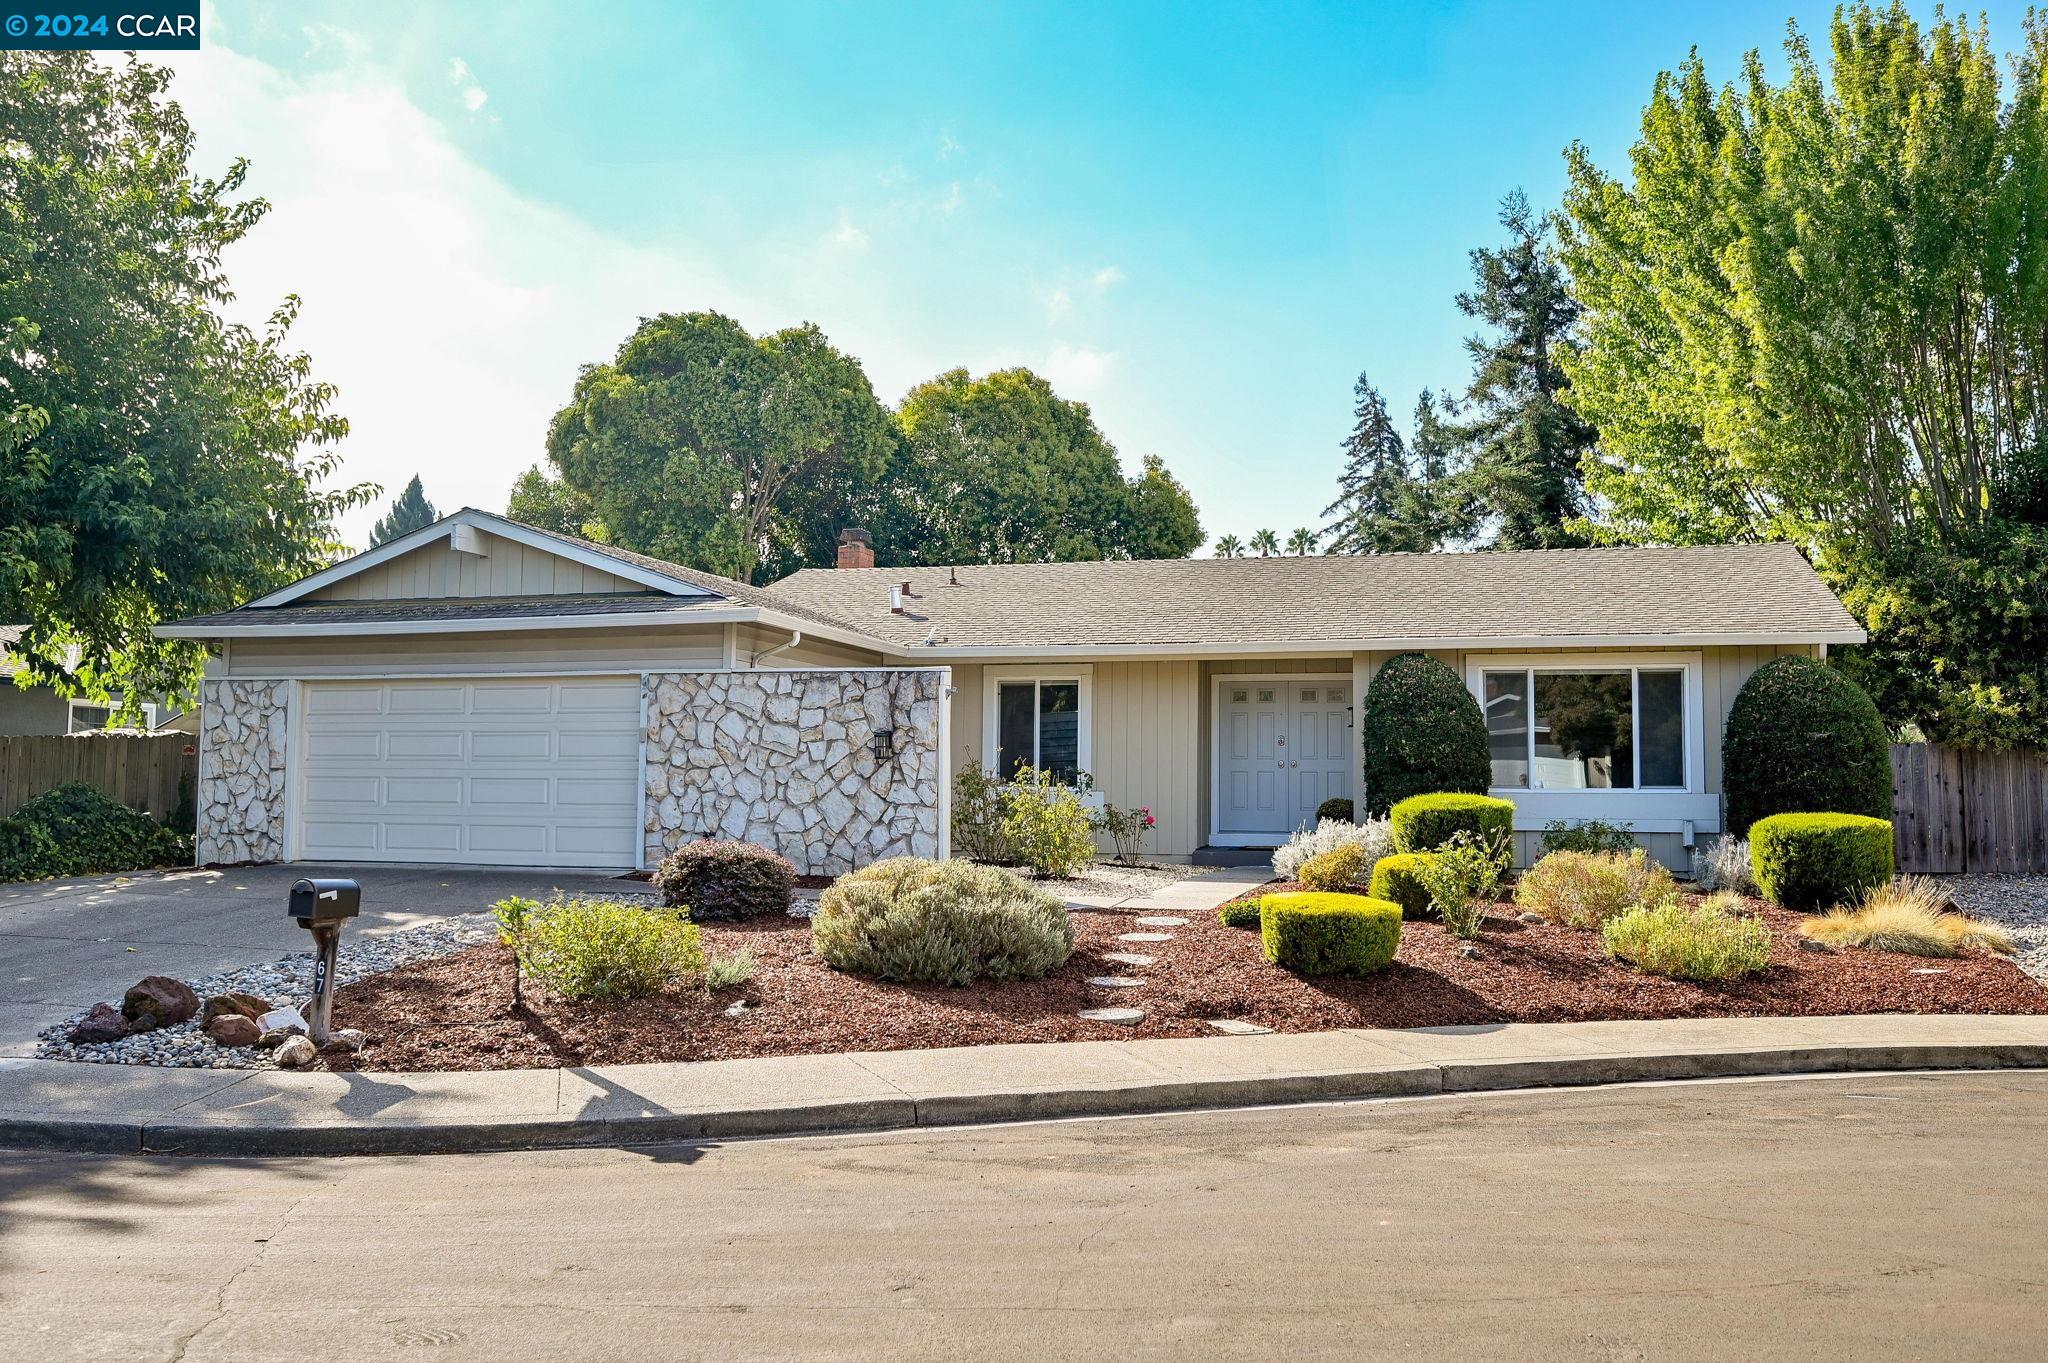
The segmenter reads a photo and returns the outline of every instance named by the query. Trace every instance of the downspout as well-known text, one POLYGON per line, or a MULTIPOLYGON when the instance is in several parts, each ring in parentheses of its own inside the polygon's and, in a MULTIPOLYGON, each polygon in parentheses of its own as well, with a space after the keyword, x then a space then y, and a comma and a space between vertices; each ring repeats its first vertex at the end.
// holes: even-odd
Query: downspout
POLYGON ((752 658, 752 667, 759 668, 764 660, 794 647, 801 643, 804 637, 801 630, 794 630, 790 638, 770 648, 756 652, 752 658))

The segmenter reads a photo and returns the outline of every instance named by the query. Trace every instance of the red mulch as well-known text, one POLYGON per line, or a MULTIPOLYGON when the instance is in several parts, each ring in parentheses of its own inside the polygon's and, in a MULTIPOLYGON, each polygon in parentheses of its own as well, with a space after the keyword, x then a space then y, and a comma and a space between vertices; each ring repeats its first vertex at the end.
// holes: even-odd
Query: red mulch
POLYGON ((714 954, 751 949, 761 964, 749 984, 710 997, 698 990, 620 1003, 572 1003, 532 997, 522 1013, 512 1012, 510 953, 493 944, 398 969, 343 988, 336 999, 336 1024, 364 1029, 370 1044, 358 1058, 333 1060, 334 1067, 393 1071, 527 1068, 1051 1041, 1213 1035, 1205 1019, 1237 1018, 1289 1033, 1359 1026, 1414 1027, 1495 1022, 1877 1013, 2048 1013, 2048 992, 2003 958, 1974 953, 1939 961, 1862 949, 1826 955, 1798 949, 1797 913, 1758 904, 1775 937, 1771 968, 1759 976, 1724 984, 1690 983, 1643 975, 1606 958, 1597 932, 1517 922, 1510 904, 1488 919, 1476 959, 1459 955, 1458 941, 1432 920, 1406 923, 1395 964, 1364 979, 1303 979, 1265 962, 1257 932, 1224 928, 1211 912, 1194 915, 1167 943, 1129 944, 1114 939, 1136 928, 1129 915, 1101 911, 1076 914, 1077 948, 1068 963, 1041 981, 952 987, 891 984, 835 972, 812 953, 809 925, 791 918, 703 925, 704 945, 714 954), (1134 1003, 1149 1013, 1135 1028, 1081 1021, 1082 1008, 1134 1003), (1096 990, 1085 979, 1103 973, 1142 976, 1141 990, 1096 990), (1154 955, 1154 965, 1133 969, 1102 959, 1116 950, 1154 955), (743 998, 749 1010, 739 1018, 724 1017, 726 1007, 743 998))

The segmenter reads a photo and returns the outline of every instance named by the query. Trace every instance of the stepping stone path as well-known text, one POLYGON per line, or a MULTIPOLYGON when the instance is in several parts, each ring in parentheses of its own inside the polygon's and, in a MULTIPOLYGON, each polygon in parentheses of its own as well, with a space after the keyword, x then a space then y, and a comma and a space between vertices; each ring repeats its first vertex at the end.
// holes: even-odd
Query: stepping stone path
POLYGON ((1172 940, 1172 934, 1160 932, 1133 932, 1119 935, 1118 940, 1128 942, 1154 943, 1172 940))
POLYGON ((1125 989, 1142 987, 1144 983, 1142 979, 1126 976, 1099 976, 1088 978, 1086 982, 1091 986, 1110 989, 1125 989))
POLYGON ((1167 915, 1157 915, 1153 916, 1142 916, 1135 919, 1137 925, 1147 928, 1176 927, 1187 925, 1189 921, 1186 917, 1167 915))
MULTIPOLYGON (((1078 1016, 1084 1020, 1134 1026, 1146 1017, 1145 1010, 1138 1008, 1094 1008, 1079 1011, 1078 1016)), ((1105 975, 1086 979, 1090 986, 1105 989, 1130 989, 1143 987, 1145 980, 1133 976, 1105 975)), ((1188 925, 1189 918, 1173 915, 1152 915, 1135 918, 1135 924, 1146 929, 1170 928, 1188 925)), ((1148 966, 1156 962, 1153 956, 1132 952, 1117 952, 1104 954, 1104 960, 1135 968, 1148 966)), ((1117 940, 1129 943, 1158 943, 1172 940, 1173 933, 1160 931, 1138 931, 1120 934, 1117 940)))
POLYGON ((1133 967, 1143 967, 1153 964, 1156 958, 1150 955, 1122 952, 1104 953, 1102 960, 1133 967))
POLYGON ((1134 1025, 1143 1020, 1146 1015, 1142 1008, 1113 1007, 1082 1010, 1078 1016, 1084 1020, 1125 1025, 1134 1025))
POLYGON ((1272 1029, 1236 1019, 1208 1019, 1206 1025, 1219 1032, 1227 1035, 1240 1036, 1265 1035, 1272 1034, 1272 1029))

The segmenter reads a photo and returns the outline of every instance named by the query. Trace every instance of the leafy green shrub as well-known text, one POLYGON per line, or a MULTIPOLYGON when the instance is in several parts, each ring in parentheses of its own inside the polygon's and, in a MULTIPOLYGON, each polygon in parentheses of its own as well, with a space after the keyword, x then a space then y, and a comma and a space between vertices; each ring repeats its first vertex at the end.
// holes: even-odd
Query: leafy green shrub
POLYGON ((1094 822, 1094 827, 1111 838, 1115 862, 1128 866, 1137 864, 1141 857, 1144 842, 1158 822, 1148 806, 1122 808, 1105 799, 1099 815, 1094 822))
POLYGON ((1483 841, 1511 839, 1514 808, 1512 801, 1467 793, 1434 793, 1412 796, 1397 803, 1390 812, 1394 848, 1403 852, 1433 851, 1446 845, 1459 831, 1483 841))
POLYGON ((1370 816, 1384 816, 1393 805, 1413 795, 1436 792, 1483 794, 1489 789, 1491 769, 1485 720, 1475 699, 1450 666, 1425 654, 1410 652, 1386 660, 1368 687, 1361 716, 1365 809, 1370 816))
POLYGON ((795 866, 775 852, 746 842, 726 839, 708 839, 683 846, 662 860, 652 876, 666 906, 687 908, 696 922, 788 913, 795 881, 795 866))
POLYGON ((1764 897, 1789 908, 1811 909, 1852 902, 1891 879, 1894 871, 1893 828, 1888 820, 1846 813, 1781 813, 1758 820, 1749 830, 1755 880, 1764 897))
POLYGON ((993 772, 975 763, 966 763, 956 774, 951 808, 952 846, 957 855, 975 860, 999 864, 1010 864, 1016 860, 1004 836, 1005 788, 993 772))
POLYGON ((1311 858, 1302 864, 1297 877, 1302 885, 1313 891, 1342 891, 1364 883, 1370 877, 1371 865, 1366 859, 1364 849, 1355 843, 1345 843, 1311 858))
POLYGON ((1304 892, 1270 894, 1261 901, 1262 944, 1267 959, 1301 975, 1365 975, 1383 968, 1393 960, 1398 948, 1402 917, 1398 904, 1352 894, 1304 892))
POLYGON ((1006 788, 1004 798, 1003 837, 1015 859, 1042 878, 1071 878, 1092 863, 1095 853, 1092 820, 1079 792, 1047 771, 1028 766, 1020 769, 1006 788))
POLYGON ((1724 731, 1723 750, 1728 833, 1739 838, 1759 819, 1785 812, 1831 812, 1886 818, 1891 814, 1892 790, 1888 733, 1871 698, 1843 673, 1814 659, 1788 656, 1770 661, 1751 675, 1733 702, 1724 731))
POLYGON ((1542 849, 1546 854, 1561 851, 1626 854, 1637 846, 1633 833, 1626 827, 1598 820, 1586 820, 1573 823, 1555 819, 1546 825, 1541 841, 1542 849))
POLYGON ((1662 865, 1652 862, 1642 848, 1633 848, 1628 854, 1552 851, 1520 877, 1515 889, 1516 905, 1555 923, 1592 930, 1633 907, 1653 907, 1677 901, 1680 893, 1672 876, 1662 865))
POLYGON ((1328 820, 1350 823, 1354 821, 1354 805, 1352 800, 1344 797, 1333 797, 1320 802, 1316 812, 1317 823, 1328 820))
POLYGON ((1218 919, 1224 926, 1237 929, 1258 930, 1261 926, 1261 899, 1256 897, 1247 899, 1235 899, 1218 906, 1218 919))
POLYGON ((1435 853, 1391 853, 1377 860, 1372 872, 1369 891, 1371 897, 1396 903, 1401 906, 1405 917, 1412 919, 1420 917, 1431 909, 1430 892, 1418 874, 1421 867, 1434 858, 1435 853))
POLYGON ((0 882, 192 864, 192 840, 155 822, 146 814, 121 805, 85 783, 73 781, 25 801, 10 818, 0 819, 0 882))
POLYGON ((1649 973, 1686 980, 1725 980, 1761 971, 1770 965, 1771 941, 1768 928, 1761 920, 1740 914, 1740 899, 1723 893, 1690 908, 1676 902, 1633 909, 1608 921, 1601 930, 1608 954, 1649 973))
MULTIPOLYGON (((681 911, 643 907, 619 901, 557 894, 550 902, 517 914, 515 954, 520 971, 566 999, 612 999, 637 997, 672 988, 702 973, 706 964, 698 929, 681 911)), ((501 934, 505 930, 506 916, 499 914, 501 934)))
POLYGON ((941 862, 904 857, 882 860, 844 876, 824 892, 812 923, 815 949, 833 967, 890 980, 964 985, 981 975, 999 981, 1039 978, 1063 963, 1072 953, 1074 934, 1063 900, 1000 869, 957 860, 941 862))
POLYGON ((1373 819, 1361 824, 1325 818, 1314 828, 1297 831, 1272 857, 1274 873, 1283 880, 1297 880, 1301 866, 1313 857, 1342 845, 1359 846, 1368 866, 1393 850, 1391 828, 1386 819, 1373 819))
POLYGON ((1486 909, 1505 874, 1511 858, 1506 838, 1479 836, 1461 829, 1414 870, 1429 895, 1431 905, 1454 936, 1475 939, 1481 932, 1486 909))

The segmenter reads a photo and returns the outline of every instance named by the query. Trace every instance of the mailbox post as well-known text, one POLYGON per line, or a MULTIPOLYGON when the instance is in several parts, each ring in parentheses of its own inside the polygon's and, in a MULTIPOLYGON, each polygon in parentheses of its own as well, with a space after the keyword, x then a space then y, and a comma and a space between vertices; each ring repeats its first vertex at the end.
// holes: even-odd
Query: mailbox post
POLYGON ((334 972, 342 927, 345 921, 360 914, 360 888, 356 880, 341 878, 297 880, 290 892, 289 915, 312 933, 317 951, 310 1004, 307 1017, 311 1040, 316 1046, 325 1044, 329 1038, 334 972))

